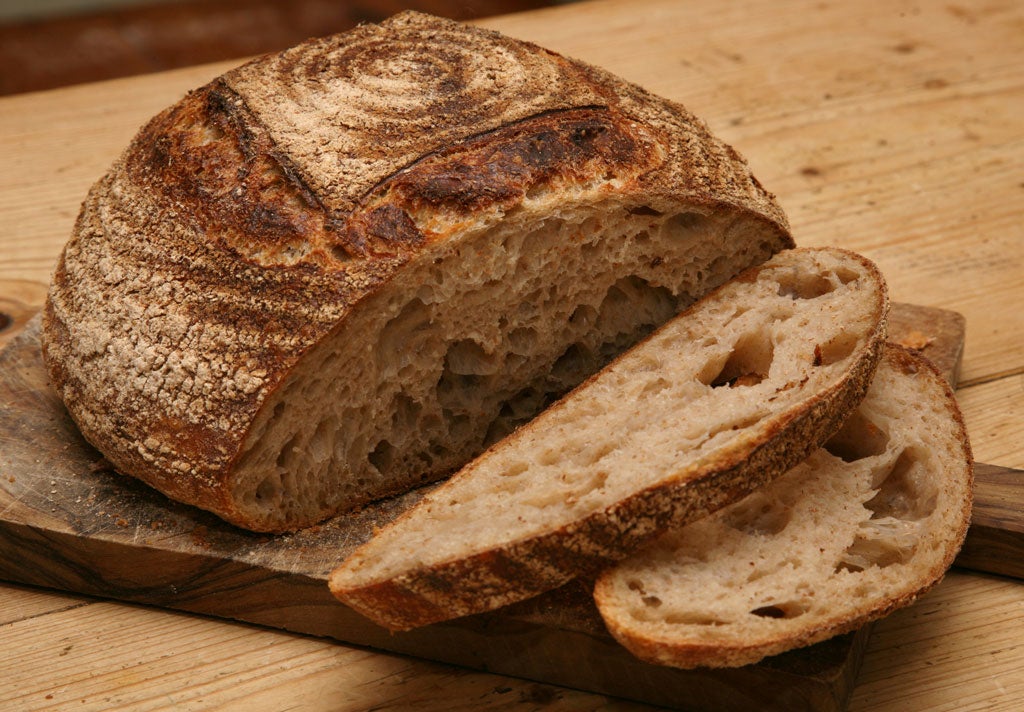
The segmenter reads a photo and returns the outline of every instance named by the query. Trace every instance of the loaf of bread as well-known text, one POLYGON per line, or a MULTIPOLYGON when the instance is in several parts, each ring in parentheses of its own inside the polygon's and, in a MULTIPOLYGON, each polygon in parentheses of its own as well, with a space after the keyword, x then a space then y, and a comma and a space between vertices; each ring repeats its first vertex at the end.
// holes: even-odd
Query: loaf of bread
POLYGON ((834 433, 863 396, 882 351, 888 307, 886 285, 874 265, 856 254, 834 249, 786 250, 715 290, 514 433, 497 443, 359 548, 329 578, 330 589, 341 600, 387 628, 402 629, 488 610, 543 592, 625 556, 670 525, 692 520, 742 497, 798 463, 834 433))
POLYGON ((200 87, 147 123, 106 175, 91 189, 53 279, 44 317, 43 348, 53 384, 84 435, 118 470, 247 529, 274 532, 303 527, 359 504, 441 477, 456 469, 699 296, 792 243, 783 213, 735 152, 682 107, 585 64, 498 34, 415 13, 406 14, 256 60, 200 87))
POLYGON ((610 632, 638 657, 651 662, 681 667, 742 665, 851 630, 907 604, 941 580, 964 539, 970 517, 972 484, 971 452, 964 425, 948 384, 927 362, 899 347, 889 346, 863 402, 838 433, 808 459, 762 489, 700 521, 673 530, 603 574, 596 584, 595 599, 610 632))

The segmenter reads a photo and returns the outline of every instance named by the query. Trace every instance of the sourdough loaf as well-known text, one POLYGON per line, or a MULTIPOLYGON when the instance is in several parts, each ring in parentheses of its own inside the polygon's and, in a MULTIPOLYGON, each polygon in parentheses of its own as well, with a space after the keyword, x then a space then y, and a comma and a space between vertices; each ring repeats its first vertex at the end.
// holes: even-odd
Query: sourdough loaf
POLYGON ((864 400, 835 437, 783 476, 739 502, 687 526, 673 530, 603 574, 595 586, 595 599, 610 632, 637 656, 648 661, 680 667, 741 665, 852 630, 911 602, 941 579, 963 541, 970 518, 972 477, 971 452, 964 425, 948 384, 926 361, 899 347, 889 346, 864 400))
POLYGON ((786 250, 712 292, 517 431, 496 444, 355 551, 329 578, 330 588, 339 599, 387 628, 402 629, 491 609, 543 592, 623 557, 671 524, 689 521, 741 497, 797 464, 837 429, 864 394, 883 347, 888 304, 885 283, 873 264, 856 254, 834 249, 786 250))
POLYGON ((53 384, 83 433, 117 469, 250 530, 281 531, 309 525, 344 509, 448 474, 706 291, 791 244, 783 214, 734 150, 717 140, 685 109, 590 66, 497 34, 412 12, 307 43, 227 72, 152 119, 89 194, 54 276, 44 316, 43 347, 53 384))

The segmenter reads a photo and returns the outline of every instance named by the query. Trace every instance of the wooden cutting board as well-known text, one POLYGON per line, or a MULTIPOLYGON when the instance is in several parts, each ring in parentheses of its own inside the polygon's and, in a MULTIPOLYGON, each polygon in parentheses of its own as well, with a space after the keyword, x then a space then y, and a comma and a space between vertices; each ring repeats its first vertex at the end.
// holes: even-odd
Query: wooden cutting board
MULTIPOLYGON (((171 502, 149 488, 109 470, 99 454, 84 442, 47 384, 39 350, 37 318, 0 354, 0 578, 9 580, 234 619, 500 673, 672 707, 702 710, 842 710, 849 699, 869 629, 735 670, 683 671, 640 663, 609 638, 584 586, 578 583, 508 609, 400 634, 389 634, 333 600, 325 580, 332 567, 372 532, 416 500, 418 493, 390 500, 312 529, 285 536, 263 536, 240 531, 203 512, 171 502)), ((978 509, 960 565, 1019 576, 1024 536, 1022 474, 1001 468, 980 467, 978 509)), ((890 331, 893 339, 919 349, 955 380, 963 342, 963 319, 952 312, 896 304, 890 331)))

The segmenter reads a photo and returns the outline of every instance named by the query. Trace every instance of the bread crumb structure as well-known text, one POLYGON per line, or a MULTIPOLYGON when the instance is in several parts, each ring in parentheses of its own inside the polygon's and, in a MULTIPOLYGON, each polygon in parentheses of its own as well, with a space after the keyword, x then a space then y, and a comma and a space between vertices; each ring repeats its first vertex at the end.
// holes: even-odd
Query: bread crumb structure
POLYGON ((279 532, 310 525, 338 512, 448 474, 702 294, 792 244, 783 214, 740 157, 684 109, 597 69, 495 33, 415 13, 404 13, 386 22, 307 43, 239 67, 192 92, 148 123, 109 172, 91 189, 54 277, 44 315, 43 348, 54 386, 85 436, 120 471, 248 529, 279 532))
POLYGON ((644 660, 681 667, 738 666, 852 630, 909 603, 940 580, 963 542, 970 516, 972 476, 969 442, 953 396, 941 377, 928 363, 893 345, 879 366, 866 398, 834 438, 782 477, 733 505, 682 528, 675 529, 599 577, 594 596, 611 633, 644 660))
POLYGON ((793 466, 835 432, 863 396, 882 349, 888 304, 885 284, 873 263, 842 250, 789 250, 744 273, 695 304, 546 411, 480 456, 362 547, 331 575, 331 588, 340 599, 389 628, 407 628, 494 608, 539 593, 621 558, 671 524, 690 521, 741 497, 793 466))

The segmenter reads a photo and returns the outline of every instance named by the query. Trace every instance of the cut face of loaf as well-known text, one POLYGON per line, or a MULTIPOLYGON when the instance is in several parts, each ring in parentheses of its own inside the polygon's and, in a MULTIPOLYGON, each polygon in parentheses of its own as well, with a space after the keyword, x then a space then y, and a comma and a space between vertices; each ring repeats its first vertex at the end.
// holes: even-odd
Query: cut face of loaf
POLYGON ((760 245, 724 259, 710 257, 738 239, 719 218, 698 212, 638 216, 606 202, 591 206, 548 206, 542 214, 513 218, 451 250, 407 266, 400 285, 384 287, 350 315, 344 331, 330 335, 304 357, 254 421, 240 458, 233 493, 237 501, 267 518, 328 510, 338 500, 351 504, 403 490, 452 471, 527 420, 691 302, 694 296, 727 279, 738 266, 768 257, 760 245))
POLYGON ((637 656, 651 662, 681 667, 744 665, 854 629, 910 602, 941 579, 963 541, 970 518, 972 475, 970 450, 964 426, 952 394, 941 377, 929 364, 897 347, 889 347, 864 401, 835 437, 783 476, 739 502, 704 519, 670 532, 599 577, 594 596, 611 633, 637 656))
POLYGON ((843 250, 786 250, 716 290, 523 427, 495 445, 359 549, 330 576, 331 590, 343 601, 386 627, 401 629, 486 610, 540 593, 624 556, 671 524, 691 520, 741 497, 797 463, 835 431, 863 395, 881 351, 887 311, 886 287, 876 268, 865 259, 843 250))
POLYGON ((90 192, 54 276, 44 315, 43 350, 54 386, 86 438, 119 470, 247 529, 278 532, 309 525, 349 508, 447 475, 659 324, 723 281, 792 245, 783 214, 740 157, 682 108, 599 70, 497 34, 412 12, 305 44, 230 71, 155 117, 90 192))

